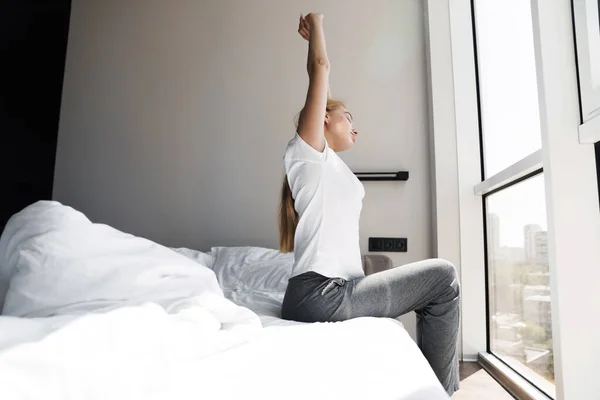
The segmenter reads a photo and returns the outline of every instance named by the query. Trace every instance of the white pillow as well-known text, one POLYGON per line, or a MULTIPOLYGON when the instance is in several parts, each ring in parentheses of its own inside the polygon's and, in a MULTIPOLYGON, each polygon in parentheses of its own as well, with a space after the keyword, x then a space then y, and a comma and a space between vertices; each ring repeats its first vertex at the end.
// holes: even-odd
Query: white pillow
POLYGON ((214 258, 212 254, 196 250, 185 248, 172 248, 170 249, 189 258, 199 263, 200 264, 212 269, 214 264, 214 258))
POLYGON ((214 260, 213 269, 222 288, 228 290, 275 292, 285 292, 294 262, 293 253, 282 253, 277 250, 258 247, 248 247, 212 247, 212 253, 214 260))

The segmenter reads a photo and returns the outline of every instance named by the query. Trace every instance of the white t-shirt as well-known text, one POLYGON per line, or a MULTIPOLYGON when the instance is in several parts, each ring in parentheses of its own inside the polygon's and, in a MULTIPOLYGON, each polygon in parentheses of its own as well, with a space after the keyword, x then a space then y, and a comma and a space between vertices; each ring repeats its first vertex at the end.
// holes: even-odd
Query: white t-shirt
POLYGON ((296 133, 294 138, 289 142, 284 157, 284 166, 295 203, 295 209, 299 216, 299 220, 295 233, 294 256, 295 260, 291 277, 310 271, 329 277, 338 277, 350 279, 364 276, 359 245, 359 220, 362 207, 362 200, 365 194, 363 185, 336 153, 325 143, 325 149, 319 153, 296 133))

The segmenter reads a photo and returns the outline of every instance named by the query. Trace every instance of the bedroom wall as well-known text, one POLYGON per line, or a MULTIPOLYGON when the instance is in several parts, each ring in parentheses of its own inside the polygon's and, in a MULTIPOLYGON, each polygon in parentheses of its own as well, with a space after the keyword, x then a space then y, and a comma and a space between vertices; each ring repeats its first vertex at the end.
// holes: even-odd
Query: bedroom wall
MULTIPOLYGON (((94 2, 73 0, 55 173, 54 198, 87 214, 91 219, 168 245, 207 249, 213 245, 251 245, 277 248, 276 210, 282 175, 282 157, 287 141, 292 137, 294 116, 302 107, 307 86, 306 63, 307 44, 296 33, 299 14, 314 10, 325 14, 325 29, 332 68, 331 85, 334 96, 344 99, 353 113, 360 134, 355 149, 341 155, 354 171, 410 171, 409 182, 365 182, 366 195, 361 223, 361 248, 366 254, 368 236, 407 236, 409 252, 389 254, 397 265, 432 256, 432 243, 423 11, 421 0, 373 0, 366 8, 364 0, 302 1, 302 7, 275 0, 179 1, 143 0, 94 2)), ((403 319, 411 333, 415 333, 413 316, 403 319)))

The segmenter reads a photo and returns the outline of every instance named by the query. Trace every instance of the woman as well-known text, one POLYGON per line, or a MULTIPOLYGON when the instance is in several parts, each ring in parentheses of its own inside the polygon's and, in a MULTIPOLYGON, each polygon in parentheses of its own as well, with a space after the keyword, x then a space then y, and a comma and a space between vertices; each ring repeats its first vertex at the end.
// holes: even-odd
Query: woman
POLYGON ((280 248, 282 252, 294 252, 295 261, 282 306, 282 318, 306 322, 337 321, 366 316, 395 318, 414 310, 417 315, 417 343, 450 396, 459 387, 457 347, 459 316, 459 284, 455 269, 448 261, 434 259, 413 263, 364 277, 359 246, 359 219, 365 190, 361 183, 336 153, 351 148, 358 133, 352 126, 352 116, 341 102, 330 99, 328 82, 330 69, 323 28, 323 15, 311 13, 300 17, 299 34, 309 42, 307 65, 309 84, 305 105, 299 116, 297 132, 287 147, 284 159, 286 177, 283 182, 280 212, 280 248))

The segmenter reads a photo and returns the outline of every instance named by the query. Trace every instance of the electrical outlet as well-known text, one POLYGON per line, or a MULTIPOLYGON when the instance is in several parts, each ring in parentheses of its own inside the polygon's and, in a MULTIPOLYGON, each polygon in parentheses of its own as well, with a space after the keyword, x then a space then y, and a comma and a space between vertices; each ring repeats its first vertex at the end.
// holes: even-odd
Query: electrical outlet
POLYGON ((394 251, 399 252, 407 252, 407 239, 405 238, 397 238, 395 239, 394 240, 394 251))
POLYGON ((388 238, 374 237, 369 239, 369 252, 407 252, 407 238, 388 238))

